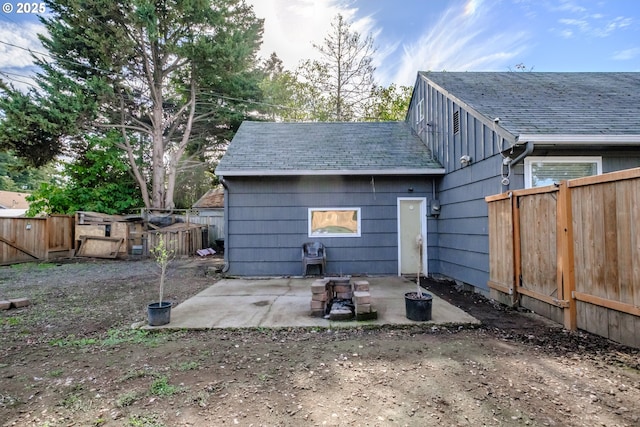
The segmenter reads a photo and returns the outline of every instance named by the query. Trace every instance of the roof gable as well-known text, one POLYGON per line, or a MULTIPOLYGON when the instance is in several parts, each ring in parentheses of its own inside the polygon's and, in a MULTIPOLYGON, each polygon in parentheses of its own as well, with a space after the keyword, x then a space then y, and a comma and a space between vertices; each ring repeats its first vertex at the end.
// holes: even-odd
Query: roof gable
POLYGON ((640 135, 640 73, 600 73, 478 72, 420 72, 421 76, 437 89, 461 105, 465 106, 489 122, 499 117, 499 125, 515 136, 523 134, 562 135, 640 135))
POLYGON ((404 122, 277 123, 269 122, 243 122, 216 169, 216 174, 231 176, 290 175, 312 175, 425 174, 443 174, 443 168, 433 157, 430 151, 404 122))

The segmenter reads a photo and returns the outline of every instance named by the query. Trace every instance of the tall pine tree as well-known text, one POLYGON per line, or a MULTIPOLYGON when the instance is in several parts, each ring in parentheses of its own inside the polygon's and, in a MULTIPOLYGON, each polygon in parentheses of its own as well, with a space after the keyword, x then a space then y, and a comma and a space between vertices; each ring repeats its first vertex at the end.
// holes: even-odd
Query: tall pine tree
POLYGON ((29 158, 30 149, 20 151, 26 141, 39 148, 31 163, 41 164, 59 153, 76 138, 117 129, 122 136, 119 148, 125 152, 140 188, 145 205, 154 208, 173 208, 176 177, 185 154, 204 150, 229 138, 253 106, 247 101, 260 98, 256 54, 261 42, 263 23, 242 0, 135 0, 131 1, 83 0, 47 0, 47 8, 51 13, 42 20, 48 32, 41 40, 49 55, 37 63, 43 70, 38 80, 40 88, 24 96, 7 87, 0 105, 6 116, 0 124, 0 143, 29 158), (149 159, 149 171, 139 167, 141 158, 149 159))

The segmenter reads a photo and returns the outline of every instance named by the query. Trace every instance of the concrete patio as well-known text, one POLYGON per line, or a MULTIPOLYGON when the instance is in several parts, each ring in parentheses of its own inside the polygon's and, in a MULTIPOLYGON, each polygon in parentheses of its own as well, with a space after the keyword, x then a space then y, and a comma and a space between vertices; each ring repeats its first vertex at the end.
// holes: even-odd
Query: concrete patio
POLYGON ((369 281, 372 304, 378 314, 378 319, 367 321, 334 321, 310 315, 311 283, 316 279, 312 278, 227 279, 223 279, 191 298, 173 308, 171 314, 171 321, 168 325, 146 328, 153 329, 197 329, 259 327, 271 328, 288 327, 350 327, 366 325, 407 325, 424 323, 431 324, 478 324, 479 321, 460 309, 433 295, 432 312, 432 320, 428 322, 416 322, 406 318, 404 294, 415 290, 415 283, 399 276, 358 278, 369 281))

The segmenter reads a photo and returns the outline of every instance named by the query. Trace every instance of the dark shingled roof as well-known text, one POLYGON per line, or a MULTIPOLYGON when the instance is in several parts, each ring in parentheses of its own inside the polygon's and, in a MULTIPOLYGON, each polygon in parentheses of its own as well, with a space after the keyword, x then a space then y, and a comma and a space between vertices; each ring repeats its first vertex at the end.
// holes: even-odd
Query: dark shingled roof
POLYGON ((351 122, 329 123, 324 122, 300 123, 243 122, 216 169, 216 175, 240 176, 281 175, 318 175, 419 174, 444 174, 443 168, 433 157, 430 151, 404 122, 351 122))
POLYGON ((572 73, 554 72, 544 73, 536 72, 423 72, 418 73, 454 98, 464 103, 491 121, 499 117, 499 124, 515 136, 522 134, 593 135, 640 135, 640 73, 634 72, 615 73, 597 72, 572 73))

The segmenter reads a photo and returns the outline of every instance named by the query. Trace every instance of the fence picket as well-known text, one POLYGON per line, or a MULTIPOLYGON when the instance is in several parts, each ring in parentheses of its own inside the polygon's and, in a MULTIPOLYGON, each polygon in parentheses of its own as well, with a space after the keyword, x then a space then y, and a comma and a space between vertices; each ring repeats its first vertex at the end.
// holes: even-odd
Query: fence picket
POLYGON ((559 320, 568 329, 583 329, 629 345, 640 346, 640 334, 635 333, 640 324, 640 172, 638 168, 603 175, 566 181, 555 187, 521 190, 485 198, 489 206, 490 274, 489 285, 493 293, 501 294, 506 289, 493 286, 504 276, 504 267, 495 260, 492 251, 509 258, 508 251, 512 251, 512 257, 516 260, 515 271, 521 270, 523 288, 516 286, 515 293, 527 296, 520 299, 522 304, 533 304, 541 314, 556 320, 555 312, 560 312, 559 320), (514 218, 513 243, 501 233, 497 239, 493 236, 498 232, 494 216, 505 216, 504 205, 497 206, 507 195, 518 200, 511 208, 514 218))

